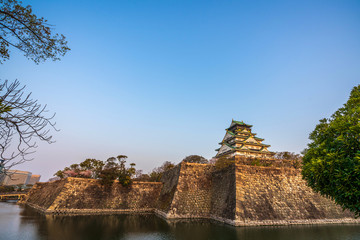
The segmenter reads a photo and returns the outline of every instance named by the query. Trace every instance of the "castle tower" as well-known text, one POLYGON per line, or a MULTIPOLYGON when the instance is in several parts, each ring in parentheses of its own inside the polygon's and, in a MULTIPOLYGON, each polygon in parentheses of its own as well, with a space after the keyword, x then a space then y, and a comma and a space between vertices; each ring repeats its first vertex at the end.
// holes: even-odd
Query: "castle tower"
POLYGON ((221 146, 217 151, 216 157, 227 156, 231 157, 236 156, 255 157, 268 158, 272 157, 275 153, 271 152, 267 149, 270 145, 263 144, 264 139, 256 137, 256 134, 251 132, 252 125, 248 125, 243 122, 232 120, 230 127, 226 129, 226 133, 225 136, 220 144, 221 146))

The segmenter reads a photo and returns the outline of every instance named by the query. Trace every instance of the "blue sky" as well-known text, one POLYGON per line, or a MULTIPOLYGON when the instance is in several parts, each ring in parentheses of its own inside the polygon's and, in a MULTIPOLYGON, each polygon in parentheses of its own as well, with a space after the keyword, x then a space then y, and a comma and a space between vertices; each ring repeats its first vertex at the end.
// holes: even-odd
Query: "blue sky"
POLYGON ((37 65, 28 60, 15 50, 12 51, 11 59, 0 66, 0 79, 19 80, 42 103, 47 103, 50 112, 56 112, 57 127, 62 130, 53 134, 57 142, 51 145, 40 143, 33 161, 17 167, 22 170, 28 170, 42 175, 42 181, 46 180, 55 172, 74 162, 78 162, 90 157, 104 160, 111 156, 124 154, 141 169, 148 171, 167 161, 180 162, 186 155, 197 154, 212 158, 232 119, 241 120, 253 125, 253 130, 271 146, 270 150, 300 152, 307 146, 309 134, 321 118, 328 117, 346 102, 352 87, 360 83, 360 1, 354 1, 67 1, 24 0, 24 4, 31 4, 35 13, 46 18, 55 27, 55 31, 64 34, 67 38, 71 51, 57 63, 49 61, 37 65))

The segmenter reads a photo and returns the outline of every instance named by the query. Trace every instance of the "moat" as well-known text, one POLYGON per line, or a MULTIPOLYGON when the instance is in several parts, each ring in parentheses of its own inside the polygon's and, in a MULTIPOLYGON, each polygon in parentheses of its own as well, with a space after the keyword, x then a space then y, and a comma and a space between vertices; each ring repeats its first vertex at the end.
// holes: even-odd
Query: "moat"
POLYGON ((247 240, 258 239, 276 240, 287 239, 298 240, 303 239, 312 240, 351 240, 360 239, 360 229, 359 225, 346 224, 340 225, 313 225, 291 226, 251 227, 235 227, 208 220, 181 221, 179 222, 172 221, 168 222, 152 214, 85 216, 66 216, 46 215, 39 213, 28 207, 16 205, 16 203, 0 202, 0 222, 1 230, 0 239, 13 240, 21 239, 25 240, 52 239, 64 239, 68 240, 79 239, 95 240, 120 239, 159 239, 163 240, 172 239, 245 239, 247 240))

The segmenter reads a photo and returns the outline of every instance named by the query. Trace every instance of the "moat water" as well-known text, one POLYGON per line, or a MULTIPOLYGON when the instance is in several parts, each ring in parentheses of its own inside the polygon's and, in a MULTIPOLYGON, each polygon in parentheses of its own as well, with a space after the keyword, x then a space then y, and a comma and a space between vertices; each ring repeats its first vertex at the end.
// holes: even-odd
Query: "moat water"
POLYGON ((119 239, 134 240, 147 239, 154 240, 158 239, 163 240, 173 239, 200 240, 224 239, 259 240, 263 239, 270 240, 280 240, 284 239, 299 240, 351 240, 360 239, 360 225, 317 225, 258 227, 234 227, 208 220, 183 221, 179 222, 168 222, 152 214, 136 215, 114 215, 92 216, 46 216, 39 213, 28 207, 17 206, 16 203, 0 202, 0 240, 41 240, 45 239, 62 240, 98 240, 119 239))

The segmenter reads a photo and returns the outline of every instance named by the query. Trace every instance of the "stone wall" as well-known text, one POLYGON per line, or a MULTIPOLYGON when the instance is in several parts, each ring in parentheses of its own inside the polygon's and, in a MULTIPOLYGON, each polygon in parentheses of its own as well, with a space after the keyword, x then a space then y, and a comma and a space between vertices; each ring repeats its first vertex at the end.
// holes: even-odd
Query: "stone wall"
POLYGON ((210 218, 236 226, 255 225, 272 225, 299 224, 360 222, 354 218, 352 213, 344 211, 331 200, 321 196, 310 189, 302 178, 299 165, 285 160, 270 160, 262 159, 254 164, 253 159, 236 159, 236 163, 220 170, 211 165, 188 163, 181 163, 173 169, 165 173, 163 179, 164 185, 159 199, 166 199, 164 207, 158 207, 156 212, 167 219, 186 218, 210 218))
POLYGON ((182 163, 163 173, 162 182, 135 182, 128 188, 122 186, 116 181, 109 189, 101 185, 98 180, 77 178, 70 178, 53 182, 36 184, 23 202, 46 213, 85 214, 92 214, 135 212, 154 212, 167 219, 186 218, 210 218, 237 226, 330 223, 359 223, 360 220, 354 219, 352 213, 344 211, 331 200, 323 197, 311 190, 303 179, 299 167, 285 161, 283 167, 278 160, 272 163, 262 162, 255 165, 250 161, 239 161, 225 168, 219 170, 210 164, 182 163))
POLYGON ((336 220, 340 223, 355 216, 348 211, 344 211, 331 200, 321 196, 310 189, 302 178, 300 169, 290 168, 281 168, 243 165, 237 163, 235 167, 236 177, 236 204, 235 225, 253 225, 307 223, 321 222, 321 220, 329 221, 336 220))
POLYGON ((20 203, 25 203, 29 205, 34 206, 40 210, 45 211, 50 207, 61 192, 63 189, 66 182, 67 181, 54 181, 56 182, 37 183, 34 185, 25 198, 20 201, 20 203))
POLYGON ((236 199, 235 192, 236 188, 235 179, 235 169, 234 165, 229 166, 229 167, 219 170, 214 171, 212 174, 211 200, 211 217, 222 221, 229 220, 235 220, 235 211, 236 199))
POLYGON ((66 179, 48 183, 36 184, 29 194, 25 203, 48 213, 91 213, 106 212, 153 211, 157 204, 160 193, 162 187, 162 183, 143 182, 135 182, 129 187, 123 187, 116 181, 110 188, 106 188, 100 184, 98 180, 78 178, 66 178, 66 179))
POLYGON ((160 196, 160 202, 158 210, 158 213, 167 218, 189 218, 210 217, 211 200, 211 172, 212 166, 203 164, 191 163, 182 162, 173 169, 164 173, 162 180, 164 182, 164 186, 160 196))
POLYGON ((172 204, 171 209, 173 217, 181 217, 192 218, 207 217, 210 215, 211 199, 211 166, 202 164, 192 163, 187 163, 183 162, 185 163, 181 163, 181 168, 177 187, 172 204))
POLYGON ((234 158, 236 163, 239 165, 262 166, 265 167, 288 168, 300 168, 301 166, 301 161, 299 160, 290 160, 280 159, 260 158, 248 158, 241 156, 236 156, 234 158))
POLYGON ((179 178, 181 165, 178 165, 173 168, 163 173, 163 175, 161 181, 163 182, 163 186, 160 195, 159 200, 157 206, 157 210, 159 210, 159 212, 166 213, 170 211, 171 205, 173 201, 174 195, 177 188, 178 180, 179 178))

